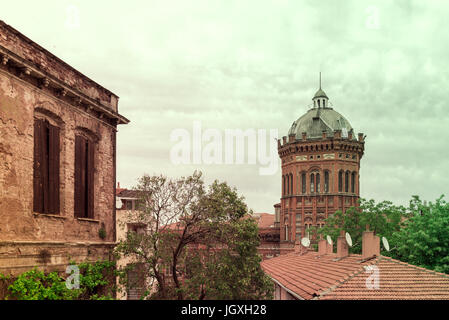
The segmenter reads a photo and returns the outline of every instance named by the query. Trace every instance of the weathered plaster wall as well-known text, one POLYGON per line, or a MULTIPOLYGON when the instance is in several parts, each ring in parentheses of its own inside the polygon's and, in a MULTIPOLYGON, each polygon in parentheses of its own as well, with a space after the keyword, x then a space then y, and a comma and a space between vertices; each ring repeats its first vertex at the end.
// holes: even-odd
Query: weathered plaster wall
POLYGON ((113 141, 114 128, 106 125, 71 106, 11 76, 0 72, 0 236, 0 240, 32 240, 77 241, 85 240, 100 241, 98 230, 104 222, 107 237, 105 241, 114 241, 113 222, 114 188, 113 141), (34 117, 37 113, 47 115, 61 121, 60 187, 61 213, 57 216, 52 216, 33 213, 33 149, 34 117), (94 222, 74 218, 74 144, 75 134, 80 127, 88 129, 99 138, 96 152, 95 185, 95 205, 94 222))

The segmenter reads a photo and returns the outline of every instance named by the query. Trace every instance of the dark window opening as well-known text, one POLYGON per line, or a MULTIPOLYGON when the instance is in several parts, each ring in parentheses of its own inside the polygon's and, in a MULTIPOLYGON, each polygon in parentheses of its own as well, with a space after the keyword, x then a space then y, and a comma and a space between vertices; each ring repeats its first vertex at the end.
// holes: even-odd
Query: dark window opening
POLYGON ((306 174, 304 173, 302 173, 301 184, 302 182, 302 193, 305 194, 306 192, 306 174))
POLYGON ((34 157, 33 180, 33 210, 38 213, 59 214, 60 210, 59 185, 60 184, 59 173, 60 147, 60 131, 58 127, 52 125, 46 120, 40 119, 36 119, 34 123, 34 157))
POLYGON ((313 193, 314 191, 314 176, 313 172, 310 176, 310 192, 313 193))
POLYGON ((75 139, 75 205, 74 203, 75 211, 75 217, 85 218, 89 218, 93 219, 94 215, 94 144, 92 141, 81 136, 76 136, 75 139))
POLYGON ((345 192, 348 192, 349 190, 349 174, 348 170, 345 174, 345 192))
POLYGON ((354 193, 355 193, 355 172, 352 172, 351 177, 351 192, 354 193))
POLYGON ((329 172, 327 171, 325 171, 324 178, 325 179, 324 184, 324 191, 325 193, 329 192, 329 172))
POLYGON ((340 171, 338 177, 338 191, 341 192, 343 191, 342 185, 343 181, 342 182, 343 178, 343 171, 340 171))

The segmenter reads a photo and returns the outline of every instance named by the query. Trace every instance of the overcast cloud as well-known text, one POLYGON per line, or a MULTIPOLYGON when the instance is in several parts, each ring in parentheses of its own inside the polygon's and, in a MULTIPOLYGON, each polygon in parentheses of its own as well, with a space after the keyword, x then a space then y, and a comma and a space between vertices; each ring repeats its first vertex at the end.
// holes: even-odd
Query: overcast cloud
POLYGON ((83 73, 119 96, 119 112, 131 120, 130 124, 118 128, 118 179, 122 186, 132 187, 141 174, 161 173, 174 177, 191 174, 195 169, 203 170, 207 182, 217 179, 226 181, 246 197, 248 205, 258 212, 273 212, 273 205, 280 200, 281 170, 271 176, 259 176, 259 165, 173 165, 170 161, 170 133, 177 128, 192 130, 193 120, 201 121, 203 128, 278 129, 280 137, 286 135, 293 121, 306 112, 317 89, 319 70, 323 75, 323 87, 335 109, 346 117, 357 132, 366 133, 365 154, 361 162, 361 197, 406 204, 414 193, 427 200, 435 200, 440 194, 449 194, 447 171, 449 164, 448 139, 449 63, 448 27, 449 1, 298 1, 199 0, 173 1, 55 1, 14 1, 2 6, 0 18, 83 73), (79 20, 71 20, 79 12, 79 20))

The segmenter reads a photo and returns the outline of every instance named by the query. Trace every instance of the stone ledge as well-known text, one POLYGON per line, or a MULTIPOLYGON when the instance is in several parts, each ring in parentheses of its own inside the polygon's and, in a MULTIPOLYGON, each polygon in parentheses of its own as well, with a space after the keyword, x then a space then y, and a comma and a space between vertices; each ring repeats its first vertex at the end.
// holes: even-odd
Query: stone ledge
POLYGON ((34 211, 33 215, 36 217, 54 218, 59 219, 67 219, 67 217, 59 215, 51 214, 39 213, 35 213, 34 211))
POLYGON ((44 245, 67 246, 114 246, 118 244, 115 242, 103 242, 83 241, 85 242, 79 241, 57 241, 35 240, 26 241, 9 240, 0 240, 0 246, 11 245, 44 245))
POLYGON ((100 223, 100 220, 93 219, 87 218, 78 218, 80 217, 76 218, 77 220, 82 221, 97 223, 100 223))

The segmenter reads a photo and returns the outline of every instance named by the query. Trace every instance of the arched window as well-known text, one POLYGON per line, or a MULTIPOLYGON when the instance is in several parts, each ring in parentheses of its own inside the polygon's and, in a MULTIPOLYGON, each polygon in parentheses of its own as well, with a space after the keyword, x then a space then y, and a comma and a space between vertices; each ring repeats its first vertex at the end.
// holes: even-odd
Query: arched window
POLYGON ((293 174, 290 174, 290 194, 293 194, 293 174))
POLYGON ((305 194, 306 192, 306 173, 302 173, 301 178, 302 182, 301 180, 302 186, 302 193, 305 194))
POLYGON ((316 175, 316 190, 318 194, 320 191, 320 175, 318 172, 316 175))
POLYGON ((324 176, 324 192, 327 193, 329 192, 329 172, 327 171, 325 171, 324 176))
POLYGON ((283 175, 282 178, 282 193, 284 196, 286 192, 285 189, 285 175, 283 175))
POLYGON ((338 178, 338 191, 341 192, 343 191, 343 186, 342 188, 343 182, 343 171, 341 171, 343 170, 339 171, 338 178))
POLYGON ((352 172, 351 177, 351 193, 355 193, 355 177, 356 173, 354 172, 352 172))
POLYGON ((313 193, 314 191, 314 181, 315 175, 312 173, 310 176, 310 192, 313 193))
POLYGON ((320 107, 320 100, 318 98, 317 103, 318 101, 318 107, 320 107))
POLYGON ((345 192, 349 192, 349 171, 346 171, 345 174, 345 192))
POLYGON ((286 178, 287 177, 286 181, 287 185, 287 195, 291 194, 290 193, 290 175, 288 174, 287 174, 286 178))

